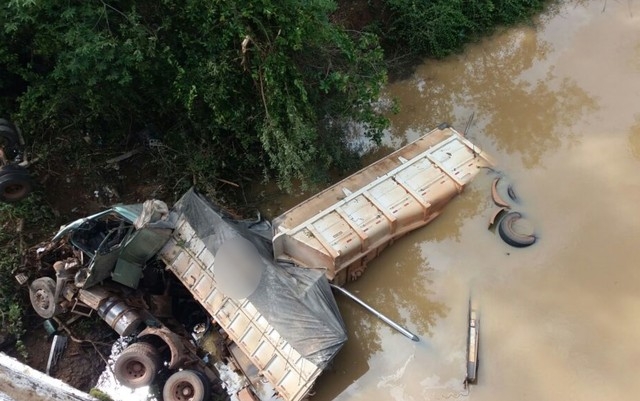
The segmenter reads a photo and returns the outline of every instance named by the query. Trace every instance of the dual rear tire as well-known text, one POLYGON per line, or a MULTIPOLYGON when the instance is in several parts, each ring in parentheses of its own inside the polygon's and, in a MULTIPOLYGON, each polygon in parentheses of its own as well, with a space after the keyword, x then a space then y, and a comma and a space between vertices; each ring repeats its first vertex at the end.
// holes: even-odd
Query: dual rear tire
POLYGON ((3 152, 6 165, 0 165, 0 202, 16 202, 26 197, 31 191, 33 186, 27 169, 12 162, 20 153, 21 145, 20 136, 16 127, 10 121, 0 118, 0 149, 3 152))
POLYGON ((28 170, 21 166, 14 164, 9 164, 4 166, 0 167, 0 201, 10 203, 19 201, 29 195, 33 188, 33 185, 28 170))
POLYGON ((114 377, 123 385, 130 388, 137 388, 149 385, 152 383, 161 367, 161 359, 158 351, 152 344, 144 342, 137 342, 127 347, 119 356, 115 363, 114 370, 114 377))
POLYGON ((204 374, 198 371, 192 370, 182 370, 172 374, 166 382, 163 388, 163 397, 164 401, 207 401, 211 399, 211 387, 208 380, 204 374))
MULTIPOLYGON (((158 371, 162 366, 159 352, 152 344, 145 342, 137 342, 126 348, 117 359, 114 368, 114 374, 117 380, 123 385, 130 388, 137 388, 150 385, 154 380, 158 371)), ((163 389, 163 401, 207 401, 211 399, 211 387, 209 381, 205 375, 198 371, 185 369, 172 374, 165 383, 163 389)))

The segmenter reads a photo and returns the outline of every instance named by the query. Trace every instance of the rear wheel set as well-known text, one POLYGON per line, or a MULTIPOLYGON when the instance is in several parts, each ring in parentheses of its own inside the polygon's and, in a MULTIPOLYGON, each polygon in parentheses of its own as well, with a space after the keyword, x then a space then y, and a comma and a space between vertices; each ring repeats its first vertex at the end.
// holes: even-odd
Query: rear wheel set
POLYGON ((119 356, 114 365, 114 377, 123 385, 130 388, 137 388, 146 386, 152 383, 161 367, 161 359, 158 351, 152 344, 144 342, 137 342, 126 348, 119 356))
POLYGON ((33 186, 28 170, 21 166, 14 164, 9 164, 4 166, 0 167, 0 201, 9 203, 16 202, 23 199, 31 193, 33 186))
POLYGON ((182 370, 172 374, 166 382, 163 388, 163 397, 164 401, 203 401, 211 399, 211 390, 209 382, 205 375, 199 371, 191 370, 182 370))
POLYGON ((14 161, 20 153, 20 136, 15 126, 7 120, 0 118, 0 149, 3 155, 0 165, 0 202, 5 202, 12 203, 23 199, 30 194, 33 188, 33 184, 27 169, 19 165, 14 161))

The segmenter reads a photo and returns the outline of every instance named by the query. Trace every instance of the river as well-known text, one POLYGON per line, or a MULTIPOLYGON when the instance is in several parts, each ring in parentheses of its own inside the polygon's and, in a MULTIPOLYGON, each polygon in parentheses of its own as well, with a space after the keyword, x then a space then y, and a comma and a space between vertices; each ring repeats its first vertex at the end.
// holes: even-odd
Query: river
POLYGON ((640 6, 636 1, 568 1, 552 6, 531 24, 507 29, 466 48, 465 52, 440 61, 426 61, 407 79, 389 84, 385 97, 397 99, 401 112, 390 117, 392 124, 384 143, 395 149, 446 120, 462 132, 473 112, 468 137, 497 160, 499 168, 512 182, 521 202, 516 206, 534 224, 539 241, 526 249, 511 248, 486 228, 493 207, 490 196, 491 173, 483 174, 431 224, 401 239, 370 264, 363 278, 345 287, 420 336, 421 342, 412 342, 343 298, 338 302, 349 331, 349 340, 330 369, 317 381, 315 400, 436 400, 462 397, 464 391, 467 309, 470 293, 479 302, 481 318, 478 384, 471 386, 468 399, 476 401, 575 400, 637 400, 640 387, 636 365, 640 359, 640 212, 640 6))

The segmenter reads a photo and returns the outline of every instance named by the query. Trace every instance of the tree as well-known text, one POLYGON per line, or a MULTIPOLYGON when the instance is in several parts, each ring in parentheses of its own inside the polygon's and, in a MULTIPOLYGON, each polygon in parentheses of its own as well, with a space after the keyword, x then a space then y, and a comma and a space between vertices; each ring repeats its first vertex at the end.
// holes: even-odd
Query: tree
POLYGON ((127 135, 152 122, 166 133, 164 140, 169 147, 189 157, 174 158, 176 170, 184 168, 203 179, 245 171, 276 178, 286 188, 296 179, 308 183, 321 178, 332 167, 343 165, 351 156, 344 146, 345 127, 354 123, 360 124, 369 138, 378 140, 387 121, 376 112, 373 105, 386 78, 382 52, 374 34, 347 32, 327 19, 336 6, 331 0, 252 0, 244 2, 205 0, 111 0, 69 0, 65 2, 26 0, 10 0, 0 7, 0 69, 1 105, 10 110, 33 140, 46 136, 73 135, 80 132, 99 133, 107 142, 121 142, 127 135))

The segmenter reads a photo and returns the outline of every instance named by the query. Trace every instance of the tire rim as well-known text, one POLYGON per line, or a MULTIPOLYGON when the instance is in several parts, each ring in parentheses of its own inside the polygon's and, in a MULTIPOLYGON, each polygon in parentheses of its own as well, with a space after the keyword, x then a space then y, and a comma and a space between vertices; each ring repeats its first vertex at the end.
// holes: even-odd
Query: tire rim
POLYGON ((42 310, 47 310, 50 306, 50 302, 49 295, 47 291, 43 289, 38 289, 35 293, 35 298, 34 303, 42 310))
POLYGON ((182 381, 175 384, 173 392, 176 398, 176 400, 185 401, 191 400, 195 393, 195 389, 191 383, 187 381, 182 381))
POLYGON ((13 197, 20 196, 24 191, 24 185, 20 184, 13 184, 15 185, 10 185, 6 187, 4 191, 6 196, 11 198, 13 197))
POLYGON ((134 381, 145 375, 146 371, 144 364, 139 361, 134 360, 129 362, 125 366, 125 370, 130 380, 134 381))

